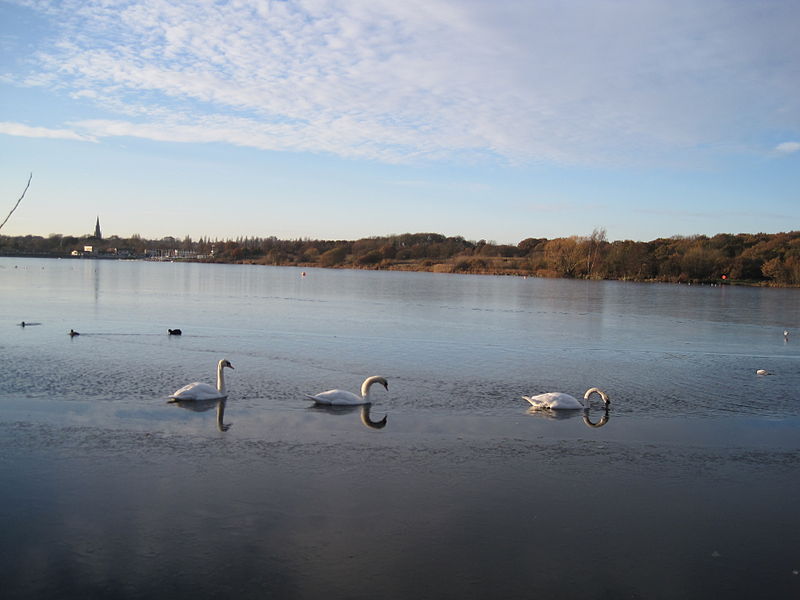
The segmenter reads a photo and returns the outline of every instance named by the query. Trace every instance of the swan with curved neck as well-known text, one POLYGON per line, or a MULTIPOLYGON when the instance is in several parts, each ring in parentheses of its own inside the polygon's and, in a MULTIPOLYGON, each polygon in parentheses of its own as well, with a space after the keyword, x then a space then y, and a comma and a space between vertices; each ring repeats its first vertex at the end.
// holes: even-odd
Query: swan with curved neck
POLYGON ((540 394, 532 396, 522 396, 522 398, 528 401, 533 407, 538 409, 567 410, 587 409, 590 405, 590 398, 594 393, 598 394, 604 403, 605 407, 609 406, 610 400, 607 394, 598 388, 594 387, 586 391, 583 398, 579 399, 565 393, 557 392, 552 392, 540 394))
POLYGON ((217 369, 217 379, 216 388, 209 384, 198 382, 191 383, 175 391, 169 398, 174 401, 191 400, 210 400, 227 398, 227 394, 226 390, 223 370, 226 368, 235 369, 227 359, 223 359, 218 362, 217 369))
POLYGON ((351 405, 371 404, 370 393, 370 389, 372 385, 377 383, 383 386, 388 392, 388 383, 386 379, 380 376, 373 376, 368 378, 362 383, 360 396, 348 391, 338 389, 334 389, 319 393, 315 395, 307 395, 308 398, 319 404, 344 406, 351 405))

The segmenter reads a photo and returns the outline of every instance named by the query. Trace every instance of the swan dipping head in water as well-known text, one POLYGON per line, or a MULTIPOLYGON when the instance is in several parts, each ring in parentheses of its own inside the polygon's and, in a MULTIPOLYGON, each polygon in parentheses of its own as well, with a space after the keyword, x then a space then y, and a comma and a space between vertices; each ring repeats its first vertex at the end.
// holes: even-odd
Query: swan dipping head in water
POLYGON ((610 405, 610 400, 607 394, 598 388, 594 387, 586 391, 583 398, 579 399, 565 393, 557 392, 552 392, 540 394, 532 396, 522 396, 522 398, 528 401, 533 408, 541 409, 560 410, 571 410, 588 409, 590 405, 590 398, 594 393, 598 394, 603 401, 606 408, 610 405))
POLYGON ((217 369, 217 379, 216 388, 208 384, 199 382, 191 383, 179 389, 170 396, 171 401, 200 400, 214 400, 227 398, 224 376, 224 368, 234 369, 233 365, 226 359, 223 359, 218 362, 217 369))
POLYGON ((388 392, 388 383, 386 379, 380 376, 373 376, 368 378, 362 383, 360 396, 348 391, 338 389, 334 389, 319 393, 315 395, 307 395, 308 398, 319 404, 345 406, 367 404, 371 403, 370 394, 370 389, 373 384, 377 383, 383 386, 388 392))

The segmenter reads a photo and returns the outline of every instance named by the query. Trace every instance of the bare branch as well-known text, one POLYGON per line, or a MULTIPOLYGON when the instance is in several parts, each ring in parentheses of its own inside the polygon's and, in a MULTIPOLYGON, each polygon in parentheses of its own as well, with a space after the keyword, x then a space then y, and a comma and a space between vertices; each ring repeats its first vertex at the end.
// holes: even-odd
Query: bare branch
POLYGON ((32 178, 32 173, 31 173, 28 180, 27 184, 24 189, 22 194, 14 206, 0 225, 0 230, 4 226, 10 217, 17 208, 21 202, 25 195, 30 185, 32 178))

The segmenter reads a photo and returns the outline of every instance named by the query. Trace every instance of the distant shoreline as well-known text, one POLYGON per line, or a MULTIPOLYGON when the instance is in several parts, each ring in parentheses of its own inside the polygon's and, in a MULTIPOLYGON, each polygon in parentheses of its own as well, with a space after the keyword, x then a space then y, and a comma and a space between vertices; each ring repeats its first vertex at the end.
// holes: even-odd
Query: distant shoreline
POLYGON ((405 261, 389 265, 373 266, 337 265, 333 266, 323 266, 313 263, 272 264, 251 260, 232 261, 183 258, 155 258, 144 256, 130 256, 126 257, 93 255, 76 256, 50 253, 16 253, 0 252, 0 258, 20 258, 82 260, 164 262, 174 262, 208 264, 221 264, 282 267, 300 269, 309 268, 339 270, 417 272, 426 272, 445 275, 450 274, 547 279, 563 279, 581 281, 618 281, 634 283, 715 286, 759 287, 772 288, 795 288, 800 286, 766 282, 737 280, 711 281, 671 281, 654 278, 647 279, 596 277, 590 278, 562 277, 529 273, 519 270, 501 269, 465 270, 454 270, 454 263, 436 263, 429 265, 422 262, 405 261))
POLYGON ((603 229, 595 229, 590 236, 573 236, 566 238, 526 238, 515 245, 467 240, 460 236, 449 237, 436 233, 410 233, 354 240, 279 239, 275 237, 219 240, 165 237, 159 240, 147 240, 135 235, 129 238, 101 237, 98 226, 96 234, 79 237, 52 234, 46 238, 38 236, 0 236, 0 255, 54 258, 136 259, 214 263, 379 270, 388 270, 573 279, 785 287, 800 287, 800 231, 776 233, 738 234, 661 238, 647 242, 626 240, 609 242, 603 229))

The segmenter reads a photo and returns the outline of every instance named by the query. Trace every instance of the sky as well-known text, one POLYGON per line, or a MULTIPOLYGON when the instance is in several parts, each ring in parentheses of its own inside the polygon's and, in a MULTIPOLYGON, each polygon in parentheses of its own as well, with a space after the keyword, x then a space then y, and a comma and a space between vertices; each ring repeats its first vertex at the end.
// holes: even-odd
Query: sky
POLYGON ((421 231, 512 244, 529 237, 558 238, 605 230, 608 239, 649 240, 677 235, 789 231, 800 229, 800 2, 793 0, 302 0, 0 0, 0 221, 11 211, 32 172, 31 187, 0 233, 7 235, 90 234, 99 215, 104 235, 226 239, 248 236, 345 240, 421 231))

